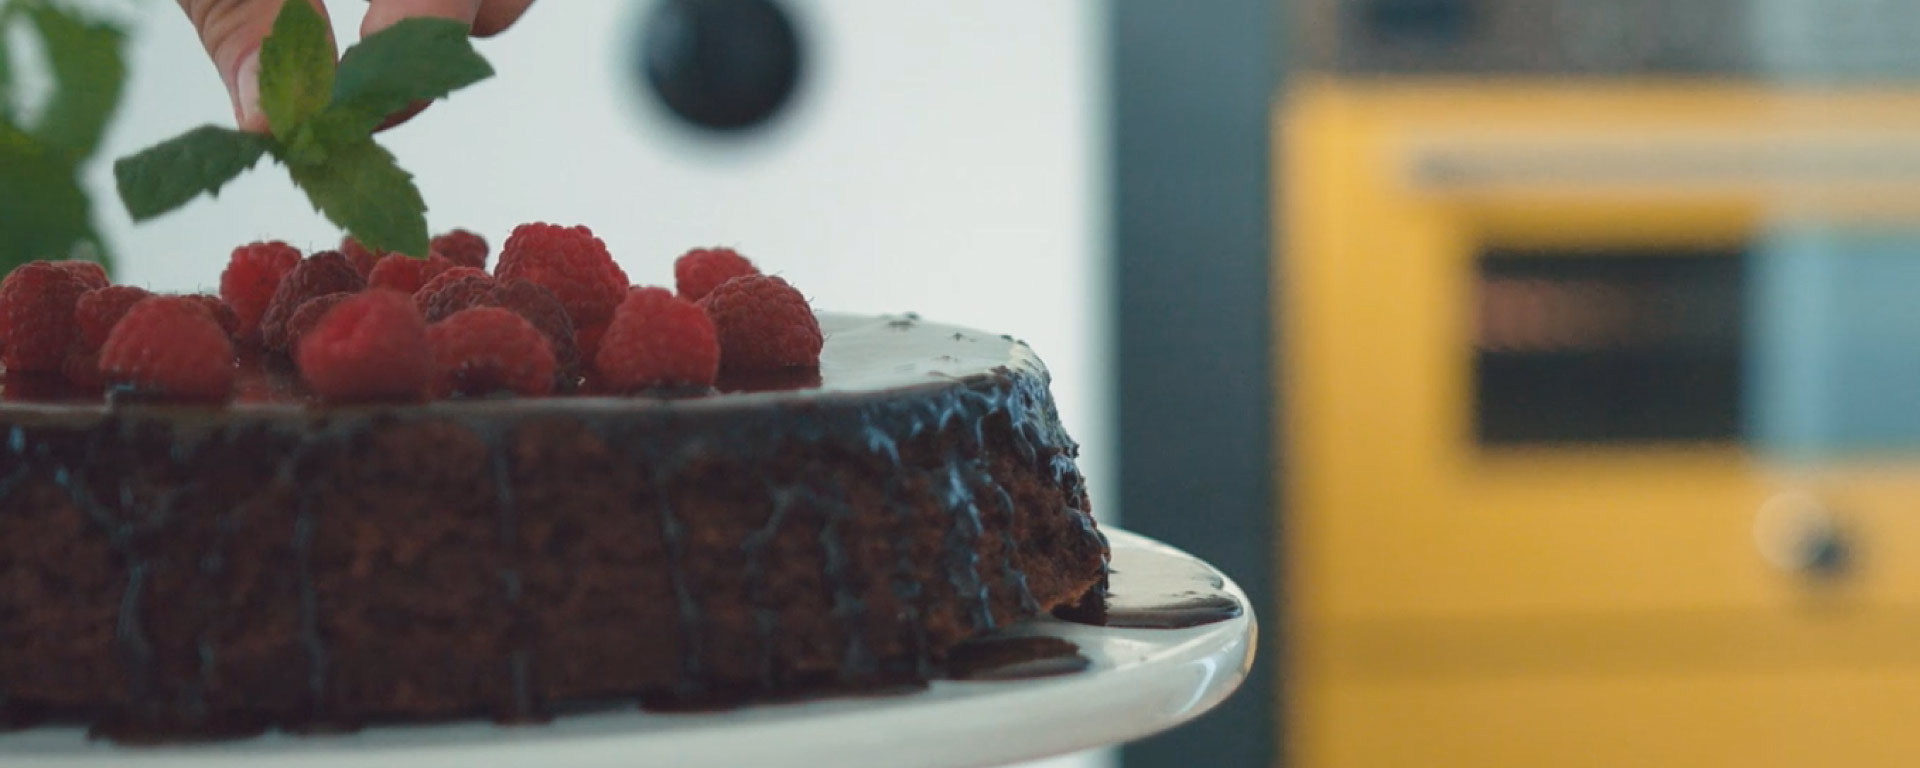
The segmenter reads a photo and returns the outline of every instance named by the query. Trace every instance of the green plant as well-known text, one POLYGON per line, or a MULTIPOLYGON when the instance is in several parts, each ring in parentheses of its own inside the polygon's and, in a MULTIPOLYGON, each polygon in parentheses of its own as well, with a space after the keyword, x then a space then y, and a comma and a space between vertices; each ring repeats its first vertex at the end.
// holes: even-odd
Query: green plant
POLYGON ((120 198, 137 221, 152 218, 184 204, 203 193, 216 194, 221 186, 268 154, 284 166, 318 211, 367 247, 425 258, 429 246, 424 203, 410 176, 371 135, 388 116, 417 102, 433 100, 492 75, 493 70, 471 45, 466 24, 445 19, 409 18, 367 37, 345 51, 336 65, 328 41, 326 23, 306 0, 286 0, 261 50, 260 99, 272 131, 267 136, 205 125, 114 163, 120 198))
POLYGON ((94 224, 89 197, 82 186, 81 172, 99 148, 101 138, 119 103, 125 79, 124 31, 111 22, 86 15, 49 0, 0 0, 0 275, 32 259, 83 258, 110 266, 110 251, 94 224), (39 41, 51 86, 46 97, 35 104, 21 104, 19 61, 9 46, 14 29, 24 27, 39 41))

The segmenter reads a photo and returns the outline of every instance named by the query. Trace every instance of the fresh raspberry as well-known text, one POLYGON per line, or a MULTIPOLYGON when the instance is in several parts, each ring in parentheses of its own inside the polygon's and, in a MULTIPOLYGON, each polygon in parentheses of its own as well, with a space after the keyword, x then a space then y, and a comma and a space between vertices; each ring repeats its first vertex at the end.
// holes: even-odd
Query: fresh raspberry
POLYGON ((710 386, 714 383, 722 355, 714 324, 700 308, 663 288, 635 288, 617 308, 600 344, 594 364, 604 386, 621 391, 672 385, 710 386))
POLYGON ((456 229, 435 237, 431 240, 430 249, 445 257, 456 265, 485 269, 490 247, 482 236, 464 229, 456 229))
POLYGON ((350 236, 344 236, 341 241, 338 250, 348 261, 354 270, 364 278, 368 276, 381 258, 385 256, 386 252, 368 248, 350 236))
POLYGON ((429 298, 423 313, 430 324, 438 322, 461 310, 483 306, 501 307, 518 313, 548 338, 557 364, 563 369, 572 369, 585 358, 577 345, 575 329, 558 299, 543 286, 524 280, 496 281, 490 278, 465 277, 452 281, 429 298))
POLYGON ((200 303, 184 297, 158 296, 136 303, 113 329, 100 350, 98 367, 105 380, 143 394, 171 399, 217 401, 226 399, 231 393, 235 377, 234 352, 226 333, 200 303))
POLYGON ((12 371, 59 372, 76 334, 73 316, 79 298, 89 290, 88 284, 69 270, 51 262, 37 261, 18 266, 0 282, 0 365, 12 371))
MULTIPOLYGON (((431 298, 444 288, 465 278, 472 277, 480 279, 476 295, 490 288, 494 281, 484 270, 475 267, 453 266, 428 279, 413 295, 416 306, 426 315, 431 298)), ((471 306, 469 303, 462 306, 471 306)))
POLYGON ((154 296, 151 292, 141 288, 129 286, 110 286, 89 291, 79 297, 76 303, 73 315, 73 322, 76 327, 78 348, 87 352, 97 352, 105 342, 113 328, 131 307, 143 300, 154 296))
POLYGON ((51 263, 82 281, 90 289, 97 289, 107 287, 110 282, 103 266, 94 262, 79 260, 64 260, 51 263))
POLYGON ((197 302, 206 308, 219 325, 233 338, 239 339, 239 324, 237 314, 233 308, 219 296, 204 294, 190 294, 185 297, 197 302))
POLYGON ((732 371, 762 371, 790 367, 817 367, 824 339, 816 317, 799 291, 777 276, 750 275, 731 279, 716 288, 698 304, 714 322, 719 338, 722 367, 732 371))
POLYGON ((688 301, 697 301, 703 298, 716 287, 734 277, 759 274, 759 270, 747 259, 730 248, 704 248, 690 250, 676 260, 674 268, 678 295, 688 301))
POLYGON ((297 349, 301 337, 317 325, 325 313, 344 300, 357 294, 345 292, 339 292, 319 296, 304 302, 289 318, 285 325, 285 333, 288 349, 297 349))
POLYGON ((437 254, 430 254, 427 259, 417 259, 398 253, 389 253, 381 258, 372 269, 367 278, 368 287, 400 291, 410 295, 419 290, 427 281, 455 265, 446 258, 437 254))
POLYGON ((427 342, 434 362, 433 389, 437 396, 467 395, 473 396, 505 391, 527 396, 539 396, 551 393, 555 381, 556 363, 549 343, 543 334, 517 313, 500 307, 476 307, 457 312, 427 328, 427 342))
POLYGON ((493 290, 497 283, 490 275, 465 273, 457 276, 453 273, 470 268, 455 268, 443 273, 416 292, 415 301, 429 324, 437 322, 458 311, 479 305, 484 297, 493 290))
POLYGON ((87 350, 78 345, 70 346, 61 368, 62 378, 73 387, 88 390, 96 390, 102 387, 105 383, 98 365, 99 357, 98 350, 87 350))
POLYGON ((564 227, 540 222, 518 226, 502 247, 494 276, 501 280, 525 279, 546 287, 559 299, 576 328, 598 326, 609 320, 615 307, 621 302, 628 287, 627 276, 613 261, 604 243, 584 226, 564 227))
POLYGON ((332 307, 301 338, 296 353, 297 366, 307 386, 324 400, 336 402, 419 399, 426 391, 433 369, 427 346, 425 322, 408 295, 394 291, 376 290, 353 295, 332 307))
POLYGON ((300 305, 315 297, 336 292, 359 292, 365 288, 365 281, 349 264, 345 256, 337 252, 321 252, 308 257, 293 268, 281 282, 262 319, 261 332, 265 347, 270 350, 291 352, 285 333, 285 323, 300 305))
POLYGON ((221 275, 219 294, 232 308, 238 319, 240 335, 245 338, 255 338, 259 335, 261 321, 283 277, 302 261, 300 251, 283 242, 255 242, 234 249, 228 265, 221 275))
POLYGON ((573 324, 561 303, 552 292, 540 285, 522 280, 499 281, 481 300, 481 305, 502 307, 516 312, 548 337, 556 362, 564 369, 572 369, 587 359, 577 344, 573 324))

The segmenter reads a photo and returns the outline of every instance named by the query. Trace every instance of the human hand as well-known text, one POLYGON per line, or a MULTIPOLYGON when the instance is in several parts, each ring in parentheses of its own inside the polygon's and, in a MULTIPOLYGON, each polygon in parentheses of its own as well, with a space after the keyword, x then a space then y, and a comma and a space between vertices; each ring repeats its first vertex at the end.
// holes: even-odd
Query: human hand
MULTIPOLYGON (((260 43, 270 32, 281 5, 281 0, 179 0, 228 90, 237 125, 243 130, 261 133, 269 132, 268 120, 259 105, 258 71, 260 43)), ((473 36, 488 37, 505 30, 523 14, 533 0, 370 0, 359 31, 363 37, 386 28, 405 18, 420 16, 446 18, 467 23, 473 36)), ((425 106, 420 105, 389 118, 388 126, 402 122, 425 106)), ((323 17, 327 16, 323 0, 310 0, 323 17)))

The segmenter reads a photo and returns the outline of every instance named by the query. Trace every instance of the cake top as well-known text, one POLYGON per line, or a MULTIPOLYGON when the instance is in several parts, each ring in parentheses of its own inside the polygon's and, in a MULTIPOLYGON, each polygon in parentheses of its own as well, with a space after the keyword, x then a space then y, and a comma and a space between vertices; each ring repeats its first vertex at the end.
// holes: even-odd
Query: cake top
MULTIPOLYGON (((636 396, 592 391, 542 398, 468 398, 405 405, 416 408, 454 412, 537 408, 549 411, 584 411, 643 408, 710 409, 841 398, 946 386, 998 375, 1027 375, 1044 384, 1048 376, 1044 365, 1025 343, 1010 337, 924 320, 913 314, 872 316, 820 312, 817 317, 826 340, 817 367, 723 373, 710 390, 663 390, 636 396)), ((0 415, 57 412, 103 413, 113 407, 99 391, 78 388, 61 379, 38 374, 11 374, 0 368, 0 415)), ((185 403, 166 407, 190 410, 222 409, 259 414, 307 410, 318 404, 303 391, 294 372, 262 355, 240 360, 241 378, 265 381, 265 385, 244 387, 245 393, 226 405, 185 403)), ((334 406, 332 409, 377 409, 397 407, 391 403, 334 406)))

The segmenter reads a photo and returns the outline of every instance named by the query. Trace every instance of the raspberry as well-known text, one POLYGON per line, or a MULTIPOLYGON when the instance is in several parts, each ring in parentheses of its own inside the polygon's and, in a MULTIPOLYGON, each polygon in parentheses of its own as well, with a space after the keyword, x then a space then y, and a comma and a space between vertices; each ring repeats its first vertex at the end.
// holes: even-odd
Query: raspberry
POLYGON ((425 392, 433 370, 426 339, 426 324, 407 294, 382 289, 352 295, 327 311, 313 328, 303 334, 295 354, 299 370, 308 387, 324 400, 338 402, 419 399, 425 392))
POLYGON ((427 340, 434 364, 434 391, 437 396, 466 395, 483 395, 499 391, 507 391, 528 396, 547 395, 553 390, 556 365, 550 345, 543 334, 517 313, 500 307, 477 307, 459 311, 427 329, 427 340))
POLYGON ((227 332, 230 337, 237 339, 239 327, 237 314, 231 306, 217 296, 206 294, 189 294, 186 298, 196 301, 209 311, 219 325, 227 332))
POLYGON ((691 249, 676 260, 674 268, 678 295, 688 301, 697 301, 703 298, 716 287, 732 278, 747 275, 760 274, 758 269, 748 260, 730 248, 691 249))
POLYGON ((51 263, 79 279, 90 289, 97 289, 106 287, 111 284, 103 266, 94 262, 79 260, 65 260, 51 263))
POLYGON ((431 250, 440 254, 456 265, 485 269, 489 248, 486 240, 479 235, 465 229, 456 229, 432 238, 430 246, 431 250))
POLYGON ((586 359, 576 342, 574 328, 567 312, 552 292, 537 284, 522 280, 502 281, 494 286, 481 301, 480 305, 500 307, 514 311, 547 336, 557 363, 564 369, 572 369, 586 359))
POLYGON ((239 335, 245 338, 255 338, 259 335, 261 321, 283 277, 302 261, 300 251, 283 242, 255 242, 233 250, 228 266, 221 274, 219 294, 232 308, 239 322, 239 335))
POLYGON ((334 292, 359 292, 365 288, 365 282, 348 263, 346 257, 336 252, 320 252, 298 263, 281 281, 262 319, 261 332, 264 344, 270 350, 291 352, 285 333, 285 323, 300 305, 313 298, 334 292))
POLYGON ((86 350, 77 345, 69 348, 61 369, 62 378, 69 384, 76 388, 94 390, 101 388, 105 384, 98 365, 99 355, 98 350, 86 350))
POLYGON ((480 292, 490 288, 494 281, 484 270, 474 267, 454 266, 435 275, 414 292, 413 297, 417 307, 426 315, 431 298, 442 289, 464 278, 473 277, 479 278, 480 292))
POLYGON ((576 328, 597 326, 609 320, 615 307, 621 302, 628 287, 627 276, 613 261, 604 243, 583 225, 569 228, 549 224, 533 223, 518 226, 502 247, 494 276, 501 280, 525 279, 548 288, 559 300, 576 328))
POLYGON ((79 298, 89 290, 88 285, 69 270, 51 262, 37 261, 21 265, 0 281, 0 366, 16 371, 59 372, 76 332, 72 317, 79 298))
POLYGON ((824 340, 816 318, 803 296, 780 277, 750 275, 731 279, 716 288, 698 304, 713 321, 718 334, 722 367, 732 371, 762 371, 790 367, 816 367, 824 340))
POLYGON ((437 322, 457 311, 479 305, 480 301, 498 284, 492 277, 484 274, 462 274, 455 277, 454 273, 470 268, 455 268, 441 274, 415 294, 415 302, 429 323, 437 322))
POLYGON ((551 292, 540 285, 523 280, 497 281, 490 278, 465 277, 452 281, 429 298, 424 314, 429 323, 439 322, 456 312, 473 307, 491 306, 509 309, 520 315, 547 337, 557 363, 563 369, 570 369, 585 359, 576 343, 575 330, 565 310, 551 292))
POLYGON ((455 265, 439 254, 430 254, 427 259, 417 259, 398 253, 389 253, 381 258, 368 275, 367 280, 368 287, 400 291, 410 295, 417 291, 430 279, 455 265))
POLYGON ((226 333, 200 303, 184 297, 158 296, 136 303, 115 326, 100 350, 98 367, 105 380, 146 395, 172 399, 217 401, 226 399, 231 393, 235 377, 233 348, 226 333))
POLYGON ((341 241, 338 250, 348 261, 354 270, 364 278, 370 275, 371 271, 378 262, 387 253, 368 248, 350 236, 344 236, 341 241))
POLYGON ((78 347, 83 351, 96 353, 105 342, 113 328, 131 307, 143 300, 154 296, 151 292, 137 287, 125 286, 111 286, 89 291, 79 297, 76 303, 73 315, 73 321, 76 328, 78 347))
POLYGON ((700 308, 663 288, 636 288, 618 307, 601 341, 594 363, 604 385, 620 391, 671 385, 711 386, 715 380, 722 355, 714 324, 700 308))
POLYGON ((304 302, 289 318, 285 325, 285 333, 288 349, 297 349, 300 338, 318 324, 324 314, 342 301, 357 294, 345 292, 339 292, 319 296, 304 302))

